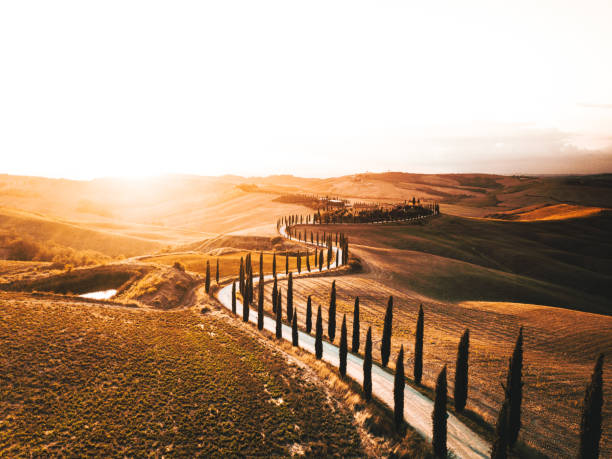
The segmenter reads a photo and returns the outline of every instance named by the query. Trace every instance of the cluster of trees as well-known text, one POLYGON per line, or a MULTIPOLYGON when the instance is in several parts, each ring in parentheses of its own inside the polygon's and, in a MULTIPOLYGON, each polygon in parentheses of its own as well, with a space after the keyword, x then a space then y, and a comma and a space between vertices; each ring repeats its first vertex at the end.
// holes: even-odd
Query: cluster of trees
MULTIPOLYGON (((318 246, 324 245, 327 253, 327 266, 329 270, 333 257, 333 246, 341 250, 341 257, 336 257, 336 268, 341 264, 348 264, 349 250, 349 239, 342 233, 331 233, 323 232, 322 236, 319 232, 314 233, 312 230, 309 234, 305 229, 303 232, 288 226, 286 230, 289 237, 305 243, 315 244, 318 246)), ((322 270, 323 264, 323 249, 320 249, 318 258, 319 270, 322 270)), ((316 257, 316 249, 315 251, 315 259, 316 257)), ((307 258, 309 252, 307 250, 307 258)), ((298 264, 298 272, 300 272, 298 264)), ((310 272, 310 267, 308 267, 310 272)))
MULTIPOLYGON (((206 264, 205 281, 205 290, 207 294, 210 293, 211 279, 210 262, 207 258, 206 264)), ((216 284, 219 285, 219 260, 217 257, 216 262, 216 272, 215 276, 216 284)))
POLYGON ((349 201, 336 197, 325 196, 323 197, 313 194, 286 194, 278 197, 273 201, 298 204, 315 209, 328 209, 331 207, 343 207, 349 204, 349 201))
POLYGON ((327 224, 360 223, 388 222, 405 220, 417 217, 433 215, 439 214, 439 204, 435 202, 431 203, 409 203, 387 206, 382 205, 376 206, 334 209, 324 210, 322 213, 320 209, 315 213, 311 215, 294 215, 283 217, 277 220, 277 230, 283 226, 290 227, 294 225, 309 224, 327 224))

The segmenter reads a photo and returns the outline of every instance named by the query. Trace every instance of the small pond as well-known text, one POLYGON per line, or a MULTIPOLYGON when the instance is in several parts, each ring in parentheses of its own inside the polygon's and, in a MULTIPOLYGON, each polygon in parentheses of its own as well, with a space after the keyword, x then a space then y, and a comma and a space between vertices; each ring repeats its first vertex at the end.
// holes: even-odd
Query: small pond
POLYGON ((106 290, 90 292, 83 294, 79 295, 80 297, 94 299, 102 300, 105 299, 109 299, 114 296, 117 292, 117 290, 115 289, 108 289, 110 290, 106 290))

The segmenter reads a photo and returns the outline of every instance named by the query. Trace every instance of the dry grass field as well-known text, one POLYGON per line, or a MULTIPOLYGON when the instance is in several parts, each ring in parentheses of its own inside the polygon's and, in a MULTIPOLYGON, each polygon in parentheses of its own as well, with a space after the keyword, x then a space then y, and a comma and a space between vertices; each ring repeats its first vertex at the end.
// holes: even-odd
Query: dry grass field
POLYGON ((492 221, 441 215, 421 225, 392 224, 388 225, 319 225, 307 227, 308 231, 342 231, 348 236, 355 253, 360 253, 365 261, 370 261, 370 269, 379 271, 377 275, 387 277, 390 285, 410 288, 429 297, 450 301, 474 300, 507 301, 561 306, 593 312, 612 313, 610 306, 612 299, 609 287, 612 283, 612 213, 606 212, 594 217, 561 221, 519 222, 492 221))
POLYGON ((170 456, 287 455, 300 451, 313 455, 362 455, 363 451, 352 414, 329 396, 325 387, 311 372, 290 362, 279 352, 246 334, 228 322, 227 316, 213 311, 203 315, 190 310, 160 313, 94 305, 87 303, 65 303, 15 294, 0 293, 3 312, 0 323, 0 457, 55 456, 92 456, 117 457, 170 456))
MULTIPOLYGON (((143 261, 168 265, 172 265, 177 262, 183 264, 187 271, 197 272, 203 275, 206 271, 206 262, 209 261, 211 270, 211 275, 213 283, 216 269, 216 261, 219 260, 219 264, 220 278, 233 277, 238 277, 241 258, 245 258, 248 253, 251 253, 253 270, 254 274, 259 276, 259 252, 236 251, 234 252, 213 256, 207 254, 191 253, 181 253, 162 255, 145 258, 143 261)), ((272 274, 273 257, 274 253, 266 252, 264 255, 264 274, 272 274)), ((285 253, 277 253, 277 273, 284 273, 286 264, 285 253)), ((297 270, 297 252, 289 252, 289 269, 293 271, 297 270)), ((306 265, 306 252, 304 248, 300 255, 302 272, 308 272, 306 265)), ((312 272, 319 271, 315 267, 314 251, 310 249, 310 260, 312 272)))
MULTIPOLYGON (((512 229, 521 223, 485 222, 443 216, 423 226, 397 225, 360 225, 314 226, 321 231, 343 230, 351 241, 351 253, 359 257, 364 268, 362 273, 336 277, 338 294, 338 322, 345 313, 351 332, 354 297, 360 296, 362 344, 368 324, 373 326, 375 360, 380 358, 380 340, 388 295, 394 295, 393 360, 401 344, 407 349, 408 367, 412 365, 416 319, 419 304, 423 304, 425 311, 425 384, 430 387, 443 364, 448 364, 452 388, 457 343, 464 329, 470 327, 470 390, 468 407, 493 424, 503 397, 501 386, 519 326, 525 326, 525 403, 522 439, 552 457, 573 457, 577 446, 579 417, 584 390, 598 352, 612 353, 612 320, 610 316, 532 304, 540 301, 566 303, 571 307, 607 311, 608 299, 595 296, 592 304, 587 303, 588 294, 553 283, 555 276, 563 274, 562 266, 581 259, 591 261, 591 271, 599 266, 610 269, 608 242, 604 237, 610 220, 594 220, 546 223, 550 225, 570 225, 562 231, 558 227, 536 227, 525 233, 512 229), (581 231, 591 227, 586 236, 581 231)), ((303 322, 307 295, 313 295, 314 308, 319 304, 327 311, 332 278, 297 279, 294 285, 295 303, 303 322)), ((612 404, 605 405, 606 422, 602 444, 604 456, 612 453, 611 421, 612 404)), ((596 285, 598 276, 577 266, 569 272, 596 285)), ((612 379, 605 373, 606 400, 612 398, 612 379)), ((266 287, 266 307, 270 309, 270 286, 266 287)))
MULTIPOLYGON (((307 296, 312 294, 314 310, 320 303, 324 312, 324 330, 327 330, 327 311, 332 280, 336 279, 338 324, 345 313, 350 336, 352 332, 352 317, 355 294, 360 297, 361 342, 363 346, 368 325, 373 327, 374 359, 380 362, 380 342, 388 295, 394 295, 393 341, 391 361, 393 362, 401 344, 406 349, 408 376, 412 376, 414 337, 418 307, 422 303, 425 311, 424 384, 433 388, 436 375, 444 364, 449 364, 449 387, 453 388, 454 366, 458 341, 465 327, 470 329, 470 387, 468 408, 483 416, 486 421, 494 424, 503 396, 500 383, 504 381, 508 363, 519 326, 524 326, 525 352, 524 426, 521 435, 526 442, 552 457, 571 457, 577 445, 580 408, 586 385, 596 356, 601 352, 612 353, 612 317, 556 308, 524 304, 493 302, 466 302, 454 303, 435 301, 406 289, 393 288, 367 274, 300 279, 294 280, 294 301, 302 327, 304 323, 307 296)), ((612 406, 607 404, 604 431, 611 432, 612 406)), ((606 400, 612 398, 612 377, 605 373, 606 400)), ((610 453, 612 440, 608 432, 603 439, 603 451, 610 453)), ((265 310, 271 311, 271 287, 267 284, 265 310)), ((286 293, 286 280, 279 283, 286 293)))

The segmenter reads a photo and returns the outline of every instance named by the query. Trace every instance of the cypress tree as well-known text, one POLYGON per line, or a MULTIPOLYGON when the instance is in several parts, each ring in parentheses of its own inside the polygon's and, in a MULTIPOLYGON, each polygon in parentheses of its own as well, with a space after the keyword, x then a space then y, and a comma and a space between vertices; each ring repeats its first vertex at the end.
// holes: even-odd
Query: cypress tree
POLYGON ((311 272, 310 257, 309 250, 307 250, 306 255, 306 264, 308 272, 311 272))
POLYGON ((327 259, 327 268, 329 271, 330 267, 331 261, 332 256, 331 245, 329 245, 329 240, 328 242, 327 259))
POLYGON ((276 334, 276 338, 278 339, 282 338, 282 309, 281 305, 282 299, 282 293, 280 289, 279 292, 277 296, 277 304, 276 311, 277 309, 276 318, 276 324, 275 322, 276 327, 275 330, 276 334))
POLYGON ((319 271, 322 271, 323 267, 323 249, 320 249, 319 256, 319 271))
POLYGON ((297 313, 297 309, 293 312, 292 327, 292 345, 297 347, 298 345, 298 334, 297 313))
POLYGON ((596 362, 590 383, 586 387, 583 404, 580 428, 580 439, 578 457, 580 459, 596 459, 599 457, 600 447, 599 445, 602 432, 603 381, 603 372, 604 354, 600 354, 596 362))
POLYGON ((521 424, 522 385, 523 387, 522 377, 523 355, 523 328, 520 327, 513 354, 509 363, 509 368, 506 385, 506 391, 509 403, 508 406, 508 445, 512 448, 517 440, 521 424))
POLYGON ((273 258, 272 268, 273 274, 273 276, 276 280, 276 254, 274 251, 273 258))
POLYGON ((341 378, 345 378, 346 374, 347 360, 347 347, 348 349, 347 339, 346 314, 344 315, 341 327, 341 333, 339 349, 339 370, 341 378))
POLYGON ((396 430, 399 432, 404 421, 404 392, 405 386, 404 363, 404 356, 403 345, 402 345, 396 361, 396 366, 394 380, 394 388, 393 392, 394 398, 394 422, 396 430))
POLYGON ((217 285, 219 284, 219 260, 217 257, 216 262, 216 275, 215 277, 217 285))
POLYGON ((258 320, 257 325, 259 330, 262 330, 264 325, 264 285, 261 281, 259 284, 258 301, 258 320))
POLYGON ((236 282, 233 282, 232 287, 232 311, 235 315, 236 313, 236 282))
POLYGON ((330 297, 328 325, 328 336, 331 342, 333 342, 335 338, 336 326, 336 292, 335 279, 332 283, 332 285, 330 297))
POLYGON ((244 261, 242 256, 240 260, 239 277, 239 291, 241 295, 244 295, 244 291, 245 279, 244 280, 245 275, 244 266, 244 261))
POLYGON ((246 298, 243 298, 243 322, 248 322, 249 318, 250 307, 249 306, 250 300, 248 297, 249 293, 247 292, 246 298))
POLYGON ((414 380, 416 384, 421 384, 423 363, 423 350, 424 328, 424 314, 422 304, 421 304, 419 309, 417 321, 415 340, 414 374, 414 380))
POLYGON ((312 329, 312 303, 311 296, 309 295, 307 300, 306 313, 306 331, 309 335, 310 334, 312 329))
POLYGON ((286 269, 286 275, 290 274, 289 273, 289 256, 287 251, 286 254, 286 261, 285 265, 286 269))
POLYGON ((359 350, 360 344, 360 328, 359 305, 359 299, 358 295, 355 299, 354 310, 353 322, 352 341, 352 352, 356 354, 359 350))
POLYGON ((433 433, 433 446, 434 454, 436 458, 446 459, 447 455, 447 414, 446 410, 447 396, 447 388, 446 365, 438 375, 436 383, 435 390, 434 407, 432 415, 433 433))
POLYGON ((277 298, 278 292, 277 278, 275 276, 274 278, 274 282, 272 292, 272 301, 273 313, 277 314, 276 313, 277 298))
POLYGON ((264 275, 263 260, 263 252, 260 252, 259 268, 260 274, 260 283, 263 283, 264 279, 264 275))
POLYGON ((289 273, 287 292, 287 321, 291 320, 293 316, 293 278, 292 273, 289 273))
POLYGON ((454 393, 454 401, 456 412, 462 412, 466 405, 468 392, 469 344, 469 329, 466 329, 461 338, 458 347, 455 376, 454 393))
POLYGON ((387 366, 389 359, 391 347, 392 321, 393 313, 393 298, 394 297, 390 296, 388 302, 387 309, 385 315, 383 329, 383 333, 381 343, 381 362, 383 367, 387 366))
POLYGON ((316 322, 315 350, 316 358, 321 360, 323 352, 323 344, 322 339, 323 331, 322 320, 321 307, 319 304, 316 322))
POLYGON ((365 349, 365 353, 363 365, 363 384, 364 396, 366 401, 370 401, 372 397, 372 379, 371 375, 372 365, 372 344, 371 327, 369 327, 367 333, 366 338, 365 349))
POLYGON ((210 281, 211 283, 210 276, 210 264, 208 259, 206 262, 206 268, 205 285, 205 289, 206 293, 209 293, 210 291, 210 281))
POLYGON ((491 459, 507 459, 508 439, 508 399, 505 398, 499 413, 495 431, 495 440, 492 447, 491 455, 491 459))
POLYGON ((301 274, 301 256, 300 251, 298 251, 297 256, 297 261, 296 259, 297 267, 298 274, 301 274))

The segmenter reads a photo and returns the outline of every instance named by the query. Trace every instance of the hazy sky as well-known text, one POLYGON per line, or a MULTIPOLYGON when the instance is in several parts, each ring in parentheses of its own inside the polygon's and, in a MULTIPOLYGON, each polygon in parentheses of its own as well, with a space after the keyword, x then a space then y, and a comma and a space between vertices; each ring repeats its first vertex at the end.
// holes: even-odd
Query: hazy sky
POLYGON ((612 171, 612 1, 581 0, 369 2, 217 1, 45 1, 9 0, 0 2, 0 173, 86 178, 112 175, 137 176, 167 173, 265 175, 275 173, 326 176, 365 171, 466 172, 536 173, 612 171))

